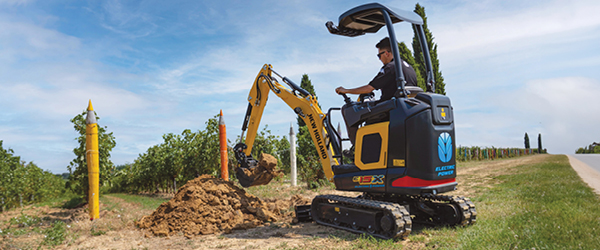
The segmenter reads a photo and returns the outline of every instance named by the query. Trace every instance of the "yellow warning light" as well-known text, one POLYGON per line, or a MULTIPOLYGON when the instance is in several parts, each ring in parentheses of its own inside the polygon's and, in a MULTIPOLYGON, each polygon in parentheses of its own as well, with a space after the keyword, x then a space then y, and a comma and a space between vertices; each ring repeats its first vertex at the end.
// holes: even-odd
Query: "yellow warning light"
POLYGON ((442 118, 446 119, 444 118, 446 118, 446 114, 444 108, 441 108, 441 114, 442 118))

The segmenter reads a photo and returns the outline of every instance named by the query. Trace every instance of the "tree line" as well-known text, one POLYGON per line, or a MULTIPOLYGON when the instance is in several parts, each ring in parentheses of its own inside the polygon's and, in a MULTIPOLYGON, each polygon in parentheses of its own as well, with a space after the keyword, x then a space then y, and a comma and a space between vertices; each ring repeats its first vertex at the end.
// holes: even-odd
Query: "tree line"
POLYGON ((581 147, 576 150, 575 153, 578 154, 600 154, 600 143, 594 142, 593 143, 585 147, 581 147))
POLYGON ((2 140, 0 140, 0 211, 5 211, 9 209, 33 203, 40 202, 59 196, 64 192, 65 188, 64 180, 60 177, 55 175, 48 171, 44 171, 32 162, 27 163, 21 159, 21 157, 15 155, 13 149, 4 149, 2 140))
MULTIPOLYGON (((133 163, 119 166, 113 175, 112 186, 106 189, 112 192, 174 192, 188 181, 204 174, 209 174, 215 176, 220 176, 220 161, 218 115, 207 120, 205 129, 193 132, 189 129, 184 130, 181 134, 170 133, 163 135, 163 142, 150 148, 135 159, 133 163)), ((285 137, 280 138, 271 134, 266 125, 263 130, 258 132, 252 154, 256 159, 262 153, 268 153, 278 158, 278 166, 289 173, 289 142, 285 137)), ((231 146, 233 142, 229 141, 228 151, 230 179, 235 179, 234 168, 237 164, 231 146)))
POLYGON ((546 150, 538 151, 538 149, 518 148, 507 148, 485 147, 472 147, 460 146, 456 148, 456 161, 466 161, 489 160, 505 158, 510 158, 535 154, 546 153, 546 150))

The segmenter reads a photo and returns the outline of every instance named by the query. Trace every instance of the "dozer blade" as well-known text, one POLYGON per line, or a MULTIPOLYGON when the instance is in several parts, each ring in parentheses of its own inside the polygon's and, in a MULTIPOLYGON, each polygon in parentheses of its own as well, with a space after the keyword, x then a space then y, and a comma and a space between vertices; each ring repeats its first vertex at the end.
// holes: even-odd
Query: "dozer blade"
POLYGON ((239 165, 235 170, 237 178, 240 183, 243 187, 248 187, 267 184, 276 176, 281 176, 281 171, 276 170, 277 162, 276 158, 269 154, 262 153, 258 161, 251 156, 246 156, 242 151, 245 145, 238 144, 234 149, 236 158, 237 158, 239 165))

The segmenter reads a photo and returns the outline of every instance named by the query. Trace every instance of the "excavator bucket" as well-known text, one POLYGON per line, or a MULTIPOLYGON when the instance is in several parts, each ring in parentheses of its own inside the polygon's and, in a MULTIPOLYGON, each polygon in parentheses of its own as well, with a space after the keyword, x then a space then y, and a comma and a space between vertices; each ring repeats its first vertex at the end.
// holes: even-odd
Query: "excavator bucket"
MULTIPOLYGON (((236 175, 238 180, 243 187, 248 187, 268 184, 274 177, 278 176, 282 176, 281 171, 276 169, 277 165, 277 159, 273 156, 269 154, 262 153, 258 161, 249 156, 238 157, 237 151, 236 154, 236 159, 237 157, 240 164, 240 166, 235 169, 236 175)), ((244 152, 239 152, 242 154, 244 152)))

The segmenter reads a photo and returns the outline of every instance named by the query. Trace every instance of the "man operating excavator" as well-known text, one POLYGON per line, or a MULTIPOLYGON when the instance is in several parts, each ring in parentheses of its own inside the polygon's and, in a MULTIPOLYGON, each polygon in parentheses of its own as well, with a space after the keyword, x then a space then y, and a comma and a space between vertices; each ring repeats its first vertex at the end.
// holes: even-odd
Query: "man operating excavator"
POLYGON ((374 79, 365 86, 351 89, 340 87, 335 90, 343 96, 344 104, 340 107, 330 107, 325 113, 321 108, 316 97, 287 78, 275 72, 270 64, 264 64, 256 77, 247 98, 248 106, 242 127, 240 142, 233 148, 239 165, 235 173, 243 187, 266 184, 258 181, 269 171, 262 171, 257 160, 253 158, 251 153, 269 93, 275 95, 287 104, 306 124, 316 150, 315 156, 320 161, 325 177, 334 184, 337 191, 361 192, 361 196, 355 197, 328 194, 315 196, 310 205, 294 207, 298 221, 314 220, 319 224, 360 234, 364 233, 384 239, 404 239, 411 233, 413 223, 444 226, 467 225, 475 224, 477 213, 475 204, 466 197, 440 194, 456 190, 456 145, 454 117, 449 96, 434 93, 435 85, 432 66, 422 18, 414 12, 394 9, 378 3, 369 3, 352 8, 340 15, 338 27, 330 20, 325 25, 331 34, 352 37, 376 33, 385 27, 389 37, 377 42, 378 57, 384 65, 374 79), (401 59, 393 25, 401 22, 413 28, 421 50, 418 56, 424 60, 426 91, 417 86, 416 72, 401 59), (347 159, 342 146, 344 139, 331 122, 332 112, 341 112, 357 153, 347 159), (365 101, 365 96, 377 89, 381 90, 381 98, 377 101, 365 101), (349 98, 345 93, 362 94, 357 102, 349 98))
MULTIPOLYGON (((368 94, 375 90, 381 90, 381 98, 377 101, 380 102, 391 99, 395 94, 397 89, 394 57, 391 51, 390 39, 387 36, 374 46, 378 49, 378 58, 384 65, 372 81, 365 85, 356 88, 348 89, 341 86, 335 89, 336 93, 341 94, 347 93, 350 94, 368 94)), ((417 86, 417 79, 415 71, 408 63, 402 60, 402 70, 406 82, 405 86, 417 86)), ((352 145, 354 145, 358 128, 358 126, 353 126, 351 127, 347 127, 348 135, 352 145)), ((344 155, 350 157, 354 156, 352 148, 350 151, 344 150, 344 155)))

